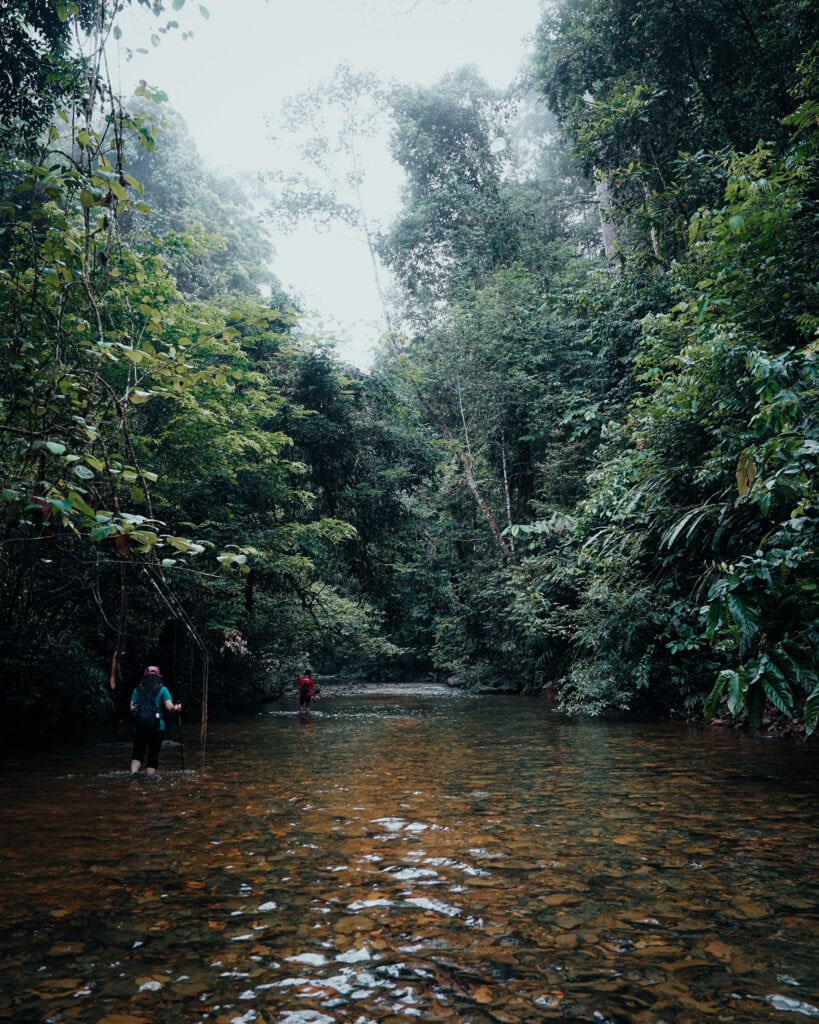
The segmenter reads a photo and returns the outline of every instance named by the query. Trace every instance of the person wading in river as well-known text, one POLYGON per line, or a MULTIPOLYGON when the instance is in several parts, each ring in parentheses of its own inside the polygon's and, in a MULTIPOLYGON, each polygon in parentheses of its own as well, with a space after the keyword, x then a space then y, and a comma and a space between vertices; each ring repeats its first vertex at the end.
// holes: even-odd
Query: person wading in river
POLYGON ((309 714, 311 702, 315 691, 315 685, 314 681, 309 674, 309 670, 307 670, 299 678, 298 682, 300 703, 300 714, 309 714))
POLYGON ((131 779, 137 778, 141 765, 146 762, 146 775, 151 778, 157 773, 159 753, 165 732, 164 711, 181 712, 182 704, 174 704, 170 693, 162 680, 159 668, 155 666, 149 666, 145 671, 142 681, 134 690, 131 697, 130 707, 134 722, 134 731, 131 767, 131 779))

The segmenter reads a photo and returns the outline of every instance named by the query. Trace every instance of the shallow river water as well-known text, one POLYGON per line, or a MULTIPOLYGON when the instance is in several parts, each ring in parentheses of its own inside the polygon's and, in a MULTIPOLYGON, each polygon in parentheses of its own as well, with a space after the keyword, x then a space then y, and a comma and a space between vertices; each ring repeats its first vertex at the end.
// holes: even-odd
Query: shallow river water
POLYGON ((466 697, 432 686, 322 696, 310 721, 300 722, 292 701, 270 704, 246 720, 211 724, 203 769, 189 738, 182 772, 178 746, 164 748, 159 780, 128 782, 128 746, 113 744, 76 753, 18 757, 0 767, 0 1019, 13 1022, 77 1021, 92 1024, 317 1024, 424 1021, 471 1022, 794 1022, 819 1015, 817 801, 819 778, 815 747, 686 725, 567 720, 549 712, 542 701, 508 697, 466 697))

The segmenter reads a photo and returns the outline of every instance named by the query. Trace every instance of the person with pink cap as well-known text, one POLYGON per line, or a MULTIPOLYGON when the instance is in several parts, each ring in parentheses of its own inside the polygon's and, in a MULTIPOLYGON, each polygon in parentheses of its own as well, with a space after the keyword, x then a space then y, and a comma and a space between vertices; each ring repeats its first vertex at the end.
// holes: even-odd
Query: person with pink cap
POLYGON ((153 778, 158 768, 159 751, 165 734, 165 725, 164 712, 180 712, 183 705, 174 703, 157 666, 148 666, 140 683, 132 692, 130 707, 134 722, 134 731, 131 767, 131 779, 137 779, 141 764, 146 763, 146 775, 153 778))

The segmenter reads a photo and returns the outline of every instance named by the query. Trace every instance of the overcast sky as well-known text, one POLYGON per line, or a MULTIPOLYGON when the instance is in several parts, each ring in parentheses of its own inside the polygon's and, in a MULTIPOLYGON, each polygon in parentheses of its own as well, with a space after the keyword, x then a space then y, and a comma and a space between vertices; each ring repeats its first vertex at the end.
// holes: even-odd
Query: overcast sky
MULTIPOLYGON (((121 46, 147 46, 150 53, 120 60, 114 78, 128 94, 140 78, 164 89, 190 128, 202 158, 210 166, 235 172, 272 170, 288 163, 270 140, 264 119, 277 114, 283 97, 314 87, 341 63, 407 83, 430 84, 462 64, 475 64, 492 86, 504 87, 514 78, 529 47, 526 40, 538 23, 542 0, 268 0, 204 0, 210 17, 201 17, 198 3, 188 0, 177 17, 183 29, 192 29, 195 37, 183 42, 178 32, 164 35, 158 48, 146 41, 155 24, 142 12, 127 24, 121 46)), ((287 288, 298 295, 340 338, 339 354, 360 366, 368 365, 370 347, 382 329, 366 247, 346 229, 320 235, 307 225, 291 236, 273 235, 277 253, 274 270, 287 288)), ((378 219, 386 220, 397 211, 401 174, 389 159, 386 147, 368 178, 366 201, 378 219)))

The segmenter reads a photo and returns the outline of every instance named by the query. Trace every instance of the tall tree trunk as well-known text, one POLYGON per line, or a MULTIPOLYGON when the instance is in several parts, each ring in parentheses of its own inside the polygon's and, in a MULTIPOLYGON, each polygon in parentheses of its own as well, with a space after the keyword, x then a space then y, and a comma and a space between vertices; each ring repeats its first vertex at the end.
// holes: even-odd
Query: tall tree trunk
MULTIPOLYGON (((436 412, 423 396, 416 382, 409 380, 410 385, 420 405, 429 418, 437 427, 448 441, 452 442, 456 447, 457 457, 461 465, 468 488, 485 519, 496 543, 503 557, 508 560, 514 558, 514 553, 502 536, 493 514, 481 492, 475 477, 471 454, 454 436, 445 423, 442 416, 436 412)), ((381 282, 377 256, 359 185, 355 187, 361 224, 373 268, 374 279, 385 325, 387 342, 391 353, 397 360, 400 354, 381 282)))
MULTIPOLYGON (((420 406, 429 420, 455 448, 457 457, 463 471, 468 488, 488 525, 497 546, 505 560, 512 560, 515 554, 503 537, 493 514, 478 485, 470 452, 464 446, 453 434, 442 416, 423 395, 417 382, 405 376, 420 406)), ((398 360, 400 355, 394 335, 390 332, 386 337, 391 354, 398 360)))
POLYGON ((601 225, 601 232, 605 256, 614 270, 619 273, 619 263, 617 259, 619 252, 619 246, 617 234, 617 228, 612 216, 613 206, 607 180, 599 171, 595 176, 595 188, 601 225))
POLYGON ((514 540, 511 532, 512 522, 511 498, 510 493, 507 466, 505 440, 505 434, 501 427, 501 454, 504 488, 504 492, 507 517, 507 524, 509 531, 509 547, 513 554, 515 553, 514 540))
POLYGON ((373 272, 374 281, 387 333, 392 336, 393 330, 390 316, 382 286, 378 260, 368 219, 361 194, 360 185, 356 182, 355 189, 361 225, 367 246, 373 272))
MULTIPOLYGON (((661 261, 661 256, 658 233, 657 234, 656 226, 652 223, 650 227, 650 235, 653 254, 658 261, 661 261)), ((652 197, 652 192, 647 183, 644 183, 644 194, 646 202, 646 212, 650 213, 649 207, 652 197)))

